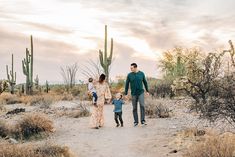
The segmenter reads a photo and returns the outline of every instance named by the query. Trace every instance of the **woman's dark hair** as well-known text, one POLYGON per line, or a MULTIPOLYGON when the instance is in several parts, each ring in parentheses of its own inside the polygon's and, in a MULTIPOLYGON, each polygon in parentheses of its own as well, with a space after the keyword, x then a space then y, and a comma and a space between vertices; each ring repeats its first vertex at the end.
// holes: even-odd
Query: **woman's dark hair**
POLYGON ((136 63, 132 63, 131 66, 134 66, 132 67, 137 68, 137 64, 136 63))
POLYGON ((101 74, 99 78, 99 83, 105 82, 104 81, 106 77, 105 74, 101 74))

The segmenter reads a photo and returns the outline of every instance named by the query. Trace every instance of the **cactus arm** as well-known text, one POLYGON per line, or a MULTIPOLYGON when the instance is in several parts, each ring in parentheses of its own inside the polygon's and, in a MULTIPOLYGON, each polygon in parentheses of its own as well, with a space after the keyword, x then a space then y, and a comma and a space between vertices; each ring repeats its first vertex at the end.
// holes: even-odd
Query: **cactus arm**
POLYGON ((31 61, 30 68, 30 81, 32 84, 33 80, 33 37, 31 34, 30 38, 31 44, 31 53, 30 57, 31 61))
POLYGON ((107 25, 105 25, 105 38, 104 51, 104 57, 106 60, 107 56, 107 25))
POLYGON ((107 62, 108 60, 108 65, 111 65, 112 61, 113 53, 113 39, 111 37, 111 44, 110 53, 110 57, 109 55, 107 62))
POLYGON ((7 78, 9 81, 10 79, 8 69, 8 65, 6 65, 7 78))
POLYGON ((105 67, 104 62, 103 53, 100 49, 99 52, 100 63, 103 68, 105 67))

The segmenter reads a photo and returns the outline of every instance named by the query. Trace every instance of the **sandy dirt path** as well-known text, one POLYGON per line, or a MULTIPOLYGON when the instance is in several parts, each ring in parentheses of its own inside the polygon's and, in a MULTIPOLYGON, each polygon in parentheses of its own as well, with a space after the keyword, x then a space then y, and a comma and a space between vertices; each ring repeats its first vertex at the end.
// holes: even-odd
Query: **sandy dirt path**
POLYGON ((132 107, 131 104, 128 104, 123 107, 123 111, 124 127, 116 128, 114 120, 113 111, 112 113, 113 107, 112 105, 106 105, 104 108, 105 122, 105 126, 98 130, 89 128, 89 123, 90 117, 81 118, 77 119, 66 118, 62 118, 55 120, 55 123, 57 132, 53 135, 52 139, 54 139, 56 143, 69 146, 73 152, 75 152, 78 157, 94 157, 92 156, 101 157, 150 157, 179 156, 179 154, 174 154, 168 153, 174 149, 169 147, 169 142, 174 138, 173 135, 181 128, 176 128, 176 124, 179 123, 170 118, 168 119, 147 119, 148 126, 144 126, 133 127, 132 107))

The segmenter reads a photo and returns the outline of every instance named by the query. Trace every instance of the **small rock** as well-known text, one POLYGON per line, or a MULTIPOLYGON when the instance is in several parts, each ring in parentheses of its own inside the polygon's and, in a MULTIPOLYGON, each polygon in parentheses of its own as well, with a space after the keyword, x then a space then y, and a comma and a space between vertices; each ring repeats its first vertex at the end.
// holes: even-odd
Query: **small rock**
POLYGON ((178 151, 177 150, 173 150, 168 153, 174 154, 172 153, 177 153, 178 151))
POLYGON ((175 126, 171 126, 170 129, 176 129, 178 127, 175 126))
POLYGON ((12 138, 11 139, 10 137, 8 141, 13 144, 17 144, 18 142, 18 141, 12 138))

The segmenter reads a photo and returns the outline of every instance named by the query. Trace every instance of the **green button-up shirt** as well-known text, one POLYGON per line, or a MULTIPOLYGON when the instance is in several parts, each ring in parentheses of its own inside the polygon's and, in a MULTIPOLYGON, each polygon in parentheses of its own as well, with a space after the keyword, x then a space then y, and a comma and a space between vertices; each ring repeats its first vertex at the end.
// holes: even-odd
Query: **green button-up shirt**
POLYGON ((137 73, 133 72, 129 73, 126 80, 125 91, 125 95, 129 94, 128 93, 129 85, 130 83, 131 90, 131 94, 132 96, 141 95, 143 92, 144 94, 143 84, 144 84, 146 91, 149 92, 148 87, 147 80, 146 82, 145 74, 143 72, 139 71, 137 73))

